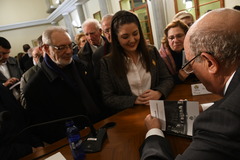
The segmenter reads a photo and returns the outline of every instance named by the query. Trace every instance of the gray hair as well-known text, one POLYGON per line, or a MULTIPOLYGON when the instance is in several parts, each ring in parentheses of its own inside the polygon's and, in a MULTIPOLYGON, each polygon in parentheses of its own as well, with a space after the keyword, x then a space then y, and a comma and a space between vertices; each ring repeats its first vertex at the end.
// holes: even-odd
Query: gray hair
POLYGON ((101 26, 98 20, 90 18, 85 21, 84 22, 82 25, 83 32, 85 32, 84 29, 85 27, 91 24, 92 24, 97 28, 95 29, 100 29, 101 27, 101 26))
POLYGON ((106 20, 107 19, 114 17, 113 16, 113 14, 107 14, 103 16, 101 22, 106 20))
POLYGON ((57 31, 60 32, 66 32, 68 31, 64 28, 60 26, 54 26, 50 27, 43 32, 42 35, 42 40, 43 44, 51 44, 52 42, 51 37, 52 33, 57 31))
MULTIPOLYGON (((225 30, 227 31, 197 31, 193 33, 190 37, 190 48, 193 54, 197 55, 198 54, 202 52, 206 52, 212 54, 218 62, 219 63, 225 65, 225 67, 229 67, 231 65, 238 65, 240 61, 240 33, 238 32, 229 31, 225 30)), ((202 60, 199 57, 195 60, 200 61, 202 60)))

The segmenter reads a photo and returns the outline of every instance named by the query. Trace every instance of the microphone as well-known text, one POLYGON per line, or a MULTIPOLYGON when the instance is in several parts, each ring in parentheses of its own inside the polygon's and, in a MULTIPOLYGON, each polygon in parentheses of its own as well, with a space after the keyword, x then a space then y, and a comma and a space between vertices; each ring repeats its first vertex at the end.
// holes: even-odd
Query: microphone
POLYGON ((34 124, 27 127, 20 131, 14 138, 18 137, 20 135, 24 132, 35 127, 41 126, 54 123, 70 120, 72 120, 78 118, 84 118, 87 122, 89 124, 87 124, 90 130, 90 131, 89 135, 87 135, 85 140, 82 141, 82 146, 83 150, 87 153, 93 153, 101 151, 102 147, 102 145, 107 136, 107 132, 106 134, 107 128, 114 126, 110 124, 115 122, 111 122, 106 124, 98 130, 96 130, 88 117, 84 115, 75 115, 77 116, 68 117, 54 120, 41 123, 34 124))

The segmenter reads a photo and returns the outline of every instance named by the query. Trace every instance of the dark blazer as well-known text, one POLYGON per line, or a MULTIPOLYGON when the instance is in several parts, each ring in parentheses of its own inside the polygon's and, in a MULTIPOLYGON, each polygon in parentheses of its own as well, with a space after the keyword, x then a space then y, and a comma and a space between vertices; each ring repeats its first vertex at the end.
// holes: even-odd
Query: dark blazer
MULTIPOLYGON (((93 52, 92 50, 89 42, 86 42, 84 46, 84 47, 79 50, 78 55, 79 59, 80 59, 86 62, 88 66, 88 68, 93 69, 93 60, 92 58, 93 52)), ((105 42, 106 43, 107 41, 105 37, 101 36, 102 38, 105 42)))
MULTIPOLYGON (((9 57, 7 61, 7 65, 9 72, 10 76, 13 77, 18 78, 20 80, 22 73, 21 69, 19 67, 18 63, 16 59, 12 57, 9 57)), ((3 83, 7 81, 8 80, 2 73, 1 71, 0 74, 0 82, 3 83)))
POLYGON ((100 61, 102 57, 110 53, 110 47, 111 45, 107 40, 104 45, 104 46, 99 47, 92 56, 92 59, 94 67, 94 76, 98 84, 100 85, 100 68, 101 66, 100 61))
MULTIPOLYGON (((217 102, 212 106, 205 111, 200 114, 196 119, 193 126, 193 140, 189 147, 185 151, 182 155, 179 155, 175 158, 179 160, 184 160, 188 159, 193 160, 210 160, 214 159, 221 160, 231 159, 232 160, 236 159, 240 160, 240 106, 239 108, 240 100, 239 96, 240 94, 240 69, 238 69, 235 74, 228 88, 224 98, 217 102)), ((166 146, 166 139, 162 137, 154 135, 147 138, 144 142, 141 155, 141 159, 145 160, 170 159, 174 159, 170 152, 169 147, 166 146)))
MULTIPOLYGON (((44 122, 72 116, 77 115, 85 115, 89 116, 90 120, 93 122, 97 121, 100 114, 95 102, 97 101, 94 97, 92 90, 92 86, 90 77, 88 77, 88 72, 83 64, 74 62, 65 68, 65 71, 69 69, 67 76, 73 76, 72 78, 76 80, 76 81, 62 77, 62 76, 48 67, 45 61, 43 61, 39 69, 29 81, 23 89, 23 92, 26 104, 26 108, 30 119, 32 124, 44 122), (68 74, 73 71, 73 68, 77 70, 72 74, 68 74)), ((49 143, 52 143, 60 139, 65 137, 65 127, 64 122, 50 125, 46 125, 35 129, 35 133, 41 137, 41 139, 49 143)), ((86 121, 80 120, 83 125, 86 121)))
POLYGON ((41 63, 39 62, 38 64, 33 66, 24 73, 21 78, 20 83, 20 99, 19 99, 21 103, 21 105, 25 108, 26 108, 26 104, 23 92, 23 90, 28 82, 33 76, 41 67, 41 63))
MULTIPOLYGON (((127 109, 125 108, 133 107, 137 96, 133 95, 130 88, 127 78, 127 76, 122 77, 124 78, 119 78, 113 69, 112 64, 111 57, 109 56, 105 56, 101 61, 101 68, 100 77, 103 99, 104 103, 109 107, 118 110, 127 109)), ((156 48, 152 46, 148 46, 150 51, 149 53, 151 57, 151 65, 150 69, 151 77, 151 89, 159 91, 163 94, 163 97, 166 97, 172 89, 172 88, 174 84, 173 79, 166 67, 166 66, 163 61, 160 57, 158 52, 156 48)))
POLYGON ((29 57, 28 53, 26 53, 20 60, 20 67, 23 72, 25 72, 30 68, 33 66, 34 66, 33 61, 33 57, 29 57))
POLYGON ((23 128, 27 127, 26 119, 25 118, 23 109, 13 96, 9 90, 1 84, 0 85, 0 113, 2 113, 7 111, 9 114, 8 118, 2 119, 1 118, 0 127, 0 154, 1 160, 15 160, 27 155, 28 154, 32 153, 32 146, 36 147, 44 145, 37 139, 30 134, 29 134, 27 130, 23 132, 24 133, 18 135, 18 134, 23 128))

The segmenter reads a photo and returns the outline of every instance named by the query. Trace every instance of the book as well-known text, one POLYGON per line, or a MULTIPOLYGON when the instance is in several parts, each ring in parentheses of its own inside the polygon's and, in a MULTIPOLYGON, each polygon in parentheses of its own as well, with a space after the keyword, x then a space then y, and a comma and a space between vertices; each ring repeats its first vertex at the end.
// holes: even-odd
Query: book
POLYGON ((15 89, 14 88, 19 86, 20 85, 20 81, 17 82, 10 87, 9 90, 15 89))
POLYGON ((172 134, 187 137, 191 137, 192 135, 193 127, 193 123, 196 118, 199 114, 199 102, 193 101, 172 101, 154 100, 150 100, 150 112, 152 116, 160 119, 162 128, 161 129, 161 130, 170 134, 172 134))

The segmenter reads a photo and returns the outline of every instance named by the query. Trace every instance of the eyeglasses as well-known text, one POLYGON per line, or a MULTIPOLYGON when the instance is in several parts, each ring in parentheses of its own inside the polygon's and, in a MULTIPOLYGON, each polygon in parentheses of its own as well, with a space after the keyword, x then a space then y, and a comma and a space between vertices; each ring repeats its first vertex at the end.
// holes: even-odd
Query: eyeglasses
POLYGON ((67 45, 63 45, 57 46, 49 44, 49 46, 50 46, 59 51, 63 51, 69 49, 67 48, 73 49, 73 48, 75 44, 73 42, 67 45))
POLYGON ((176 39, 180 39, 184 37, 186 35, 184 34, 178 34, 174 36, 174 35, 168 37, 169 40, 174 40, 176 37, 176 39))
POLYGON ((110 34, 111 28, 108 28, 103 31, 105 34, 110 34))
POLYGON ((181 69, 183 70, 188 74, 192 73, 193 72, 192 65, 190 63, 194 61, 196 58, 202 54, 202 52, 201 52, 198 54, 190 60, 184 65, 183 66, 181 69))

